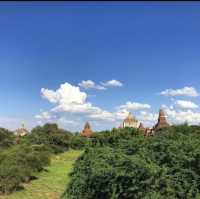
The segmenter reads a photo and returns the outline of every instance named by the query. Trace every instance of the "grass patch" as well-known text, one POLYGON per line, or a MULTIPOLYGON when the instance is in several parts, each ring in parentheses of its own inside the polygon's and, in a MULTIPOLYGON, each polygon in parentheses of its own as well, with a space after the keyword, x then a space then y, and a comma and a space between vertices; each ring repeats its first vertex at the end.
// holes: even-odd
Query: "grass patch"
POLYGON ((46 168, 48 172, 42 172, 37 175, 37 179, 33 180, 30 182, 26 184, 24 184, 24 189, 20 191, 10 194, 11 195, 0 196, 0 199, 59 199, 61 195, 64 191, 66 188, 66 183, 68 183, 70 179, 69 178, 68 174, 72 171, 73 165, 76 159, 80 156, 81 152, 82 151, 72 150, 69 151, 62 154, 56 155, 52 157, 51 165, 50 166, 46 168))

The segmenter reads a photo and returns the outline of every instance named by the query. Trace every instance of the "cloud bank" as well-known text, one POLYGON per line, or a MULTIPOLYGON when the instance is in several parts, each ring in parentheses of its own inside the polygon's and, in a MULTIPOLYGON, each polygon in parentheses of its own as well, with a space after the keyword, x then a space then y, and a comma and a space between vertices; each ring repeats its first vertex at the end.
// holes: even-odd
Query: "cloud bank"
POLYGON ((126 103, 126 104, 119 106, 118 109, 134 110, 149 109, 152 107, 148 104, 144 104, 135 102, 131 102, 129 101, 127 102, 126 103))
POLYGON ((123 85, 120 81, 113 79, 105 82, 100 82, 102 83, 98 84, 91 80, 82 80, 79 84, 78 82, 78 86, 79 86, 85 89, 92 89, 101 90, 105 90, 109 87, 122 87, 123 85))
MULTIPOLYGON (((47 100, 55 106, 48 111, 44 111, 36 115, 35 114, 35 118, 39 120, 39 123, 43 123, 48 121, 50 122, 54 121, 59 122, 65 121, 69 124, 72 124, 72 122, 67 122, 73 120, 70 118, 74 118, 76 124, 77 124, 76 119, 81 118, 79 121, 80 123, 87 120, 101 123, 101 122, 105 124, 105 122, 112 124, 112 128, 117 125, 127 116, 129 111, 131 110, 135 111, 136 110, 150 109, 152 107, 148 104, 146 104, 135 102, 131 102, 129 101, 122 105, 116 107, 116 111, 112 112, 103 109, 99 107, 94 105, 88 101, 88 97, 87 93, 80 90, 80 87, 72 85, 67 82, 60 85, 59 89, 54 90, 46 88, 41 88, 41 94, 42 98, 47 100), (63 119, 66 118, 66 120, 63 119)), ((111 81, 111 84, 115 84, 116 82, 111 81)), ((91 86, 95 84, 92 83, 91 86)))
MULTIPOLYGON (((81 129, 85 121, 89 121, 95 126, 99 128, 105 129, 107 127, 118 127, 123 120, 128 114, 129 111, 133 112, 134 116, 146 126, 151 127, 155 124, 158 118, 158 111, 160 107, 155 112, 150 109, 152 109, 151 105, 147 103, 143 103, 132 101, 128 101, 125 103, 115 107, 115 111, 109 111, 101 108, 95 105, 88 101, 88 97, 87 93, 81 90, 81 88, 88 89, 99 89, 98 86, 104 86, 105 88, 109 87, 108 84, 112 85, 119 84, 114 81, 110 80, 100 85, 92 81, 88 80, 86 81, 82 81, 79 86, 74 86, 67 82, 63 84, 61 84, 59 88, 55 90, 44 88, 41 89, 41 97, 49 101, 53 106, 50 110, 41 112, 35 116, 39 123, 43 123, 48 121, 55 122, 62 125, 63 123, 67 128, 70 126, 77 129, 77 128, 81 129)), ((163 105, 162 107, 164 110, 168 119, 171 124, 178 124, 183 123, 187 121, 190 124, 200 124, 200 117, 199 106, 193 102, 188 100, 173 100, 173 104, 169 105, 163 105)), ((188 97, 196 97, 199 95, 197 91, 194 87, 185 87, 181 89, 167 89, 161 92, 161 95, 173 97, 177 96, 188 97)))
POLYGON ((194 87, 183 87, 185 88, 177 89, 167 89, 163 91, 160 93, 161 95, 173 97, 178 96, 182 96, 195 97, 199 96, 199 94, 194 87))
POLYGON ((185 109, 194 109, 198 108, 198 105, 194 103, 191 101, 181 100, 177 100, 175 103, 178 108, 185 109))
POLYGON ((106 82, 105 82, 100 83, 106 87, 122 87, 123 85, 120 81, 113 79, 111 80, 110 80, 106 82))
POLYGON ((78 84, 79 86, 85 89, 94 89, 101 90, 105 90, 107 89, 103 86, 97 84, 91 80, 84 80, 78 84))

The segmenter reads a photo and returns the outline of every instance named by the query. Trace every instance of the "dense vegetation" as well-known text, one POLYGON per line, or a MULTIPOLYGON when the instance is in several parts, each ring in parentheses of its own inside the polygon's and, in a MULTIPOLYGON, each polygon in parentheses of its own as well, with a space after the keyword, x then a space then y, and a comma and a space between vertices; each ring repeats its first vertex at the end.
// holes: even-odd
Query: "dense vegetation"
POLYGON ((156 131, 154 136, 146 137, 139 131, 133 129, 113 130, 109 132, 98 133, 90 139, 90 142, 85 152, 77 161, 71 176, 71 181, 62 198, 71 199, 158 199, 200 199, 200 127, 194 126, 181 125, 179 126, 173 126, 169 128, 156 131))
POLYGON ((14 143, 14 136, 12 132, 6 129, 2 128, 0 128, 0 150, 5 149, 13 145, 14 143))
POLYGON ((31 133, 19 139, 18 137, 14 136, 14 133, 0 127, 0 189, 0 193, 4 194, 12 192, 24 187, 22 185, 22 184, 31 180, 34 179, 37 173, 45 169, 46 166, 50 164, 50 155, 59 153, 68 150, 70 146, 70 142, 72 135, 71 133, 59 128, 56 124, 46 124, 43 126, 38 126, 32 129, 31 133))
POLYGON ((42 126, 38 126, 32 129, 31 133, 26 136, 25 136, 23 140, 21 140, 21 143, 30 144, 44 145, 53 153, 58 153, 63 152, 69 149, 70 145, 70 140, 72 136, 73 135, 69 132, 58 128, 57 124, 50 124, 48 123, 42 126))
POLYGON ((16 146, 12 147, 8 150, 6 150, 0 153, 0 189, 1 193, 8 193, 13 191, 19 189, 22 182, 27 182, 33 178, 35 173, 40 171, 43 170, 43 167, 48 165, 49 163, 49 155, 48 153, 43 147, 39 146, 32 146, 22 145, 20 146, 16 146))
POLYGON ((55 154, 56 155, 51 155, 51 163, 49 166, 45 167, 45 171, 36 173, 35 175, 37 178, 27 183, 23 183, 24 188, 19 191, 14 192, 11 194, 6 194, 0 195, 0 199, 59 199, 62 194, 64 191, 67 183, 69 182, 70 178, 68 174, 72 171, 75 160, 81 155, 82 151, 76 150, 70 150, 63 153, 55 154))
POLYGON ((57 154, 71 149, 85 149, 85 152, 79 157, 74 166, 74 169, 70 176, 71 180, 69 185, 63 195, 64 199, 144 199, 200 199, 200 127, 184 125, 174 126, 156 131, 154 136, 147 137, 140 131, 132 128, 118 129, 114 129, 110 131, 97 132, 89 139, 83 137, 78 134, 73 134, 60 128, 55 124, 46 124, 44 125, 35 127, 30 133, 19 140, 8 130, 0 128, 0 193, 5 194, 23 188, 23 183, 31 180, 37 177, 39 172, 47 168, 50 163, 50 158, 51 154, 57 154))

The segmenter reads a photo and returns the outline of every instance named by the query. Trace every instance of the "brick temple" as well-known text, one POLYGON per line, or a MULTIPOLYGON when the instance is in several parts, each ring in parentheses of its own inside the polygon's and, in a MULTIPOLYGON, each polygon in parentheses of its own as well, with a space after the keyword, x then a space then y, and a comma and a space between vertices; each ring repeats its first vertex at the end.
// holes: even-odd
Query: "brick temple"
POLYGON ((154 129, 156 129, 165 128, 170 126, 168 122, 167 121, 166 117, 163 110, 161 109, 160 108, 159 114, 158 121, 156 125, 155 124, 154 129))
MULTIPOLYGON (((149 136, 154 134, 154 131, 161 128, 165 128, 170 126, 169 123, 168 123, 163 109, 160 109, 159 111, 159 115, 157 123, 151 128, 145 128, 141 122, 140 122, 129 112, 127 117, 123 120, 123 122, 120 126, 119 128, 123 128, 130 127, 135 128, 141 130, 141 132, 143 132, 145 136, 149 136)), ((90 122, 86 122, 83 131, 82 130, 81 135, 88 138, 92 136, 93 134, 93 132, 89 123, 90 122)))
POLYGON ((86 123, 82 132, 81 135, 85 137, 91 137, 93 133, 91 128, 89 122, 86 122, 86 123))
POLYGON ((158 120, 156 124, 156 125, 151 128, 145 128, 142 123, 136 120, 135 117, 132 116, 130 112, 127 117, 124 119, 123 123, 119 128, 131 127, 136 128, 142 131, 146 136, 153 135, 155 130, 162 128, 165 128, 170 126, 169 123, 168 123, 163 109, 160 109, 159 114, 158 120))

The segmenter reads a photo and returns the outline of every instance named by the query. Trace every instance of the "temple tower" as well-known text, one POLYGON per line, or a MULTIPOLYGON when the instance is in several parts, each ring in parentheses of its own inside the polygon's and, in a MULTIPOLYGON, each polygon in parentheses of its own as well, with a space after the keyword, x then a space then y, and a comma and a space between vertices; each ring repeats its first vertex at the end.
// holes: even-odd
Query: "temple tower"
POLYGON ((124 120, 123 123, 123 128, 128 127, 138 128, 140 124, 132 115, 130 111, 128 115, 124 120))
POLYGON ((22 127, 17 129, 14 133, 16 136, 21 137, 22 137, 28 134, 28 130, 26 129, 24 124, 22 124, 22 127))
POLYGON ((93 133, 90 126, 89 122, 86 122, 86 123, 82 132, 81 135, 87 137, 91 137, 93 133))
POLYGON ((159 114, 158 121, 154 128, 155 129, 163 128, 168 127, 170 126, 167 121, 166 118, 166 117, 163 110, 161 109, 160 108, 159 114))
POLYGON ((139 130, 145 131, 145 129, 142 123, 142 121, 139 126, 139 130))

